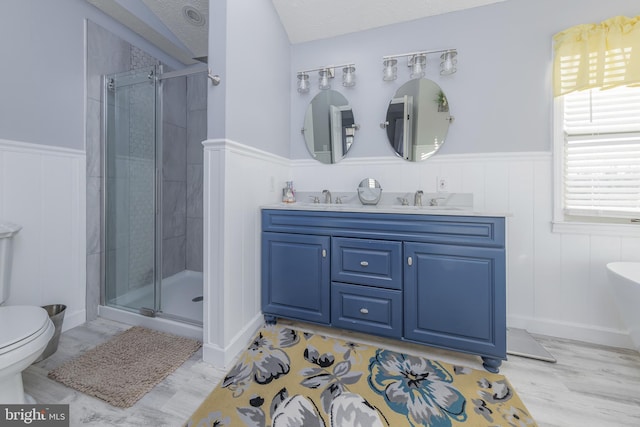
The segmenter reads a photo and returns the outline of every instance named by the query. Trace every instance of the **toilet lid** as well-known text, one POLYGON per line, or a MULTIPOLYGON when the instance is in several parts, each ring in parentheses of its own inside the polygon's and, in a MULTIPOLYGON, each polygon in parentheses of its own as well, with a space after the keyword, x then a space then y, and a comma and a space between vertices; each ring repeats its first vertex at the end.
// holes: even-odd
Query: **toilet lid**
POLYGON ((49 317, 47 313, 43 308, 35 306, 2 306, 0 309, 0 355, 20 341, 26 340, 48 326, 49 321, 49 317))

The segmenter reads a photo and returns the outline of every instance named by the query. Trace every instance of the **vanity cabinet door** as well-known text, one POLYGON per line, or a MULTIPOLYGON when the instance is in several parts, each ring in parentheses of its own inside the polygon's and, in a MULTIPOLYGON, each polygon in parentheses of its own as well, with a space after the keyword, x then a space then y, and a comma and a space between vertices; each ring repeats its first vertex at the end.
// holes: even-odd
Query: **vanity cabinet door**
POLYGON ((326 324, 330 322, 330 259, 329 255, 330 237, 325 236, 262 232, 262 310, 265 315, 272 315, 326 324))
POLYGON ((438 346, 501 359, 506 358, 505 258, 503 249, 444 245, 423 243, 405 243, 404 334, 405 338, 438 346))

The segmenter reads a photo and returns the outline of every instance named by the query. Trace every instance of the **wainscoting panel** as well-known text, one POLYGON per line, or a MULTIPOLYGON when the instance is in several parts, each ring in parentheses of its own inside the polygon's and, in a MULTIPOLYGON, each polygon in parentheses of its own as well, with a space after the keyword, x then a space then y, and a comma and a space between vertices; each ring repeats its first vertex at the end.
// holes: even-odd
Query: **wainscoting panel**
POLYGON ((67 308, 63 325, 64 331, 85 322, 86 254, 86 215, 85 211, 86 185, 86 172, 85 153, 81 151, 13 141, 0 140, 0 220, 16 223, 24 227, 14 238, 14 254, 10 297, 6 304, 44 305, 53 304, 65 304, 67 308))
POLYGON ((289 160, 227 140, 204 141, 204 273, 204 332, 203 359, 217 366, 228 366, 234 357, 245 348, 255 331, 263 322, 260 309, 260 206, 277 202, 281 199, 281 189, 289 178, 289 160))

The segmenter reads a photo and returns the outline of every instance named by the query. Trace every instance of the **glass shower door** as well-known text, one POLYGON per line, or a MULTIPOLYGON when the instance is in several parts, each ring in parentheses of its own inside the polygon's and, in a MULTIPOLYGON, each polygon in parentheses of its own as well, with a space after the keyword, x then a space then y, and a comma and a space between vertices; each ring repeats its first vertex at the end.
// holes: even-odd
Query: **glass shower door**
POLYGON ((158 212, 157 207, 157 148, 156 143, 157 121, 157 83, 155 66, 142 69, 105 76, 104 101, 105 145, 104 186, 105 286, 104 297, 106 305, 154 316, 158 309, 160 296, 158 283, 160 279, 157 245, 158 212))

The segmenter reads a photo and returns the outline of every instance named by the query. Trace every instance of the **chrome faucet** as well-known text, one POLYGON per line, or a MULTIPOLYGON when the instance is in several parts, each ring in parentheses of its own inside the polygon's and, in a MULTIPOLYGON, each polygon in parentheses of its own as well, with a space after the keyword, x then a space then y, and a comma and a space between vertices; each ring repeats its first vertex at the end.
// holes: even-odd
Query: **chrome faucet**
POLYGON ((417 190, 414 196, 414 206, 422 206, 422 195, 424 194, 422 190, 417 190))
POLYGON ((430 198, 429 205, 432 206, 440 206, 439 200, 445 200, 448 198, 440 197, 430 198))
POLYGON ((324 202, 327 204, 331 204, 332 202, 332 198, 331 194, 329 190, 323 190, 322 193, 324 196, 324 202))

